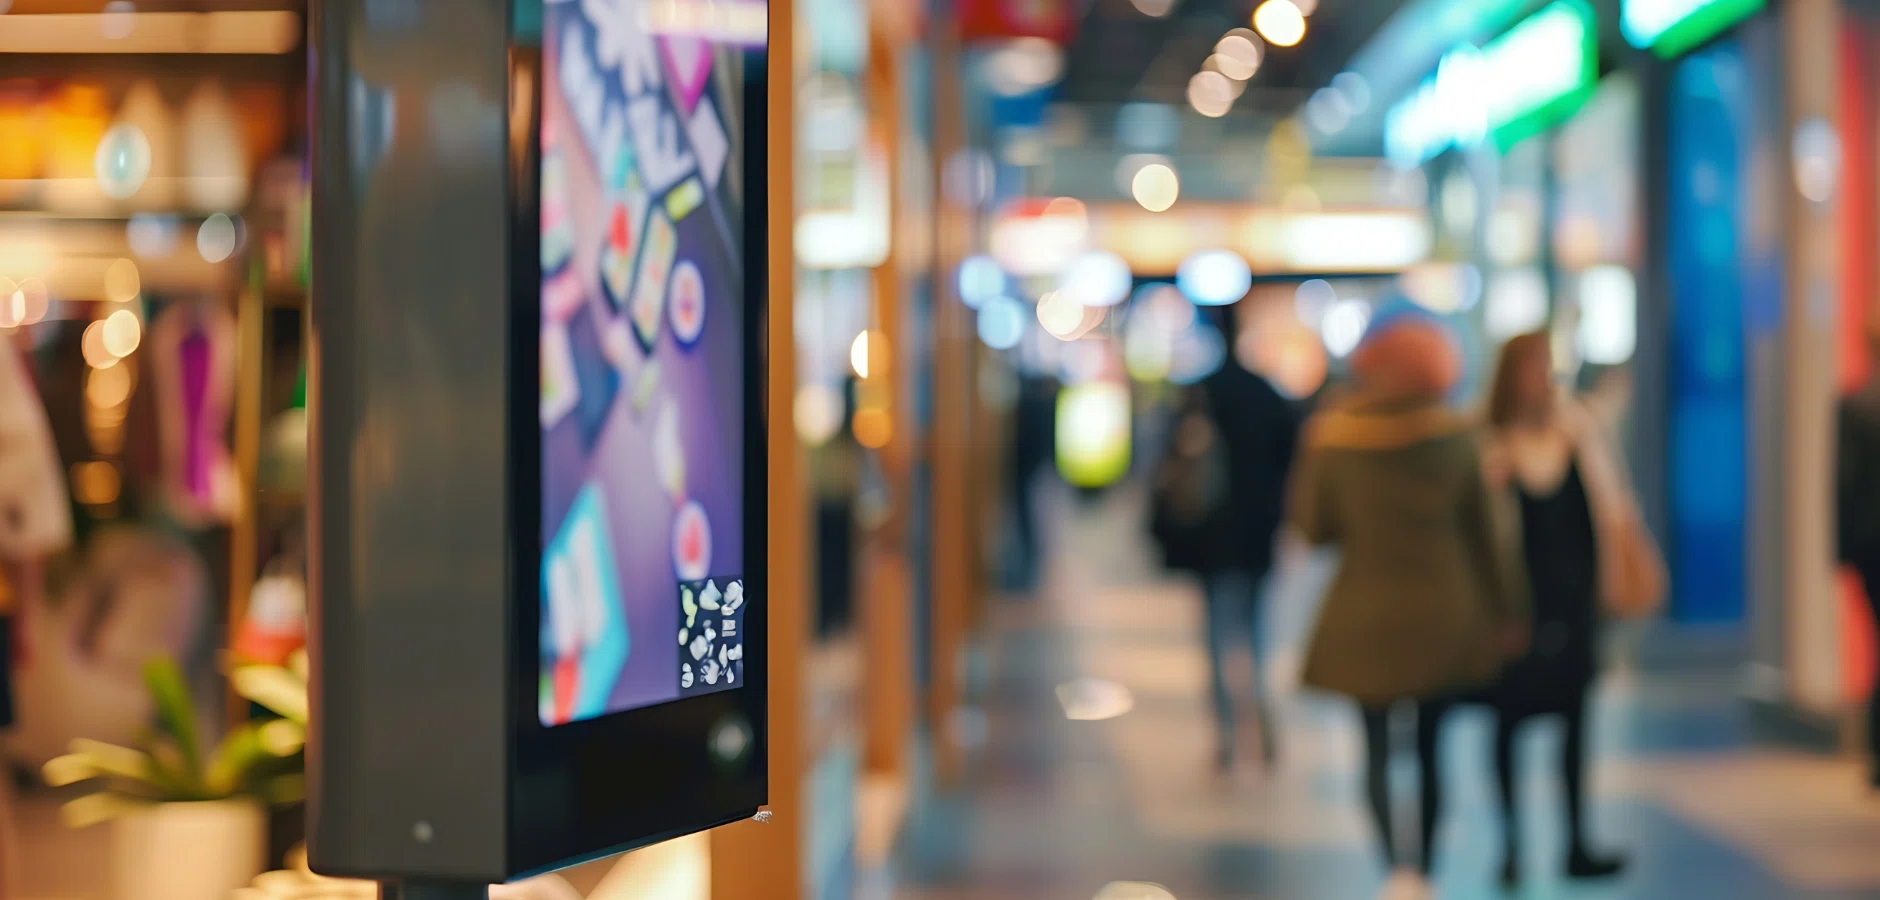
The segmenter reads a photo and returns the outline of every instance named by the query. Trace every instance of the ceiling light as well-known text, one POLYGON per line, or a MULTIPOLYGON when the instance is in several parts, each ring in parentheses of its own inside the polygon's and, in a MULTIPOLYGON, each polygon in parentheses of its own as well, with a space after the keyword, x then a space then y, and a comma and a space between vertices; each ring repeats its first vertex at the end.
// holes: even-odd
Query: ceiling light
POLYGON ((1188 89, 1188 100, 1196 111, 1205 117, 1218 118, 1225 115, 1231 108, 1234 97, 1233 83, 1223 74, 1217 71, 1201 71, 1191 78, 1188 89))
POLYGON ((1131 195, 1143 208, 1151 212, 1162 212, 1173 206, 1179 196, 1180 185, 1178 176, 1169 165, 1159 162, 1145 165, 1138 169, 1131 180, 1131 195))
POLYGON ((1263 38, 1270 43, 1282 47, 1294 47, 1303 40, 1306 32, 1305 16, 1300 7, 1290 0, 1265 0, 1256 10, 1252 19, 1254 27, 1263 38))

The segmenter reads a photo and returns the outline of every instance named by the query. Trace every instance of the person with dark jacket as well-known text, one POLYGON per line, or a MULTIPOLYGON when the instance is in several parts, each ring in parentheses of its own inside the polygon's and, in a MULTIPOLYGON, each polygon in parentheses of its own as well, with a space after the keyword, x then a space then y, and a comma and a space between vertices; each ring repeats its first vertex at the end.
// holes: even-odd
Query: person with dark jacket
MULTIPOLYGON (((1839 561, 1852 567, 1862 581, 1868 601, 1874 608, 1876 622, 1880 622, 1880 370, 1858 391, 1842 399, 1839 410, 1836 470, 1836 522, 1839 561)), ((1868 708, 1868 736, 1871 754, 1869 776, 1871 786, 1880 791, 1880 690, 1876 690, 1868 708)))
MULTIPOLYGON (((1244 628, 1253 657, 1254 695, 1263 760, 1269 767, 1278 761, 1277 727, 1262 679, 1258 594, 1273 564, 1275 538, 1284 518, 1286 486, 1295 453, 1299 426, 1296 409, 1265 379, 1230 359, 1216 372, 1185 392, 1164 469, 1158 475, 1157 537, 1169 568, 1193 572, 1203 583, 1212 704, 1218 729, 1217 764, 1223 771, 1232 767, 1236 749, 1233 701, 1223 670, 1231 629, 1244 628), (1185 492, 1192 498, 1184 503, 1169 492, 1185 492)), ((1232 315, 1223 320, 1232 347, 1232 315)))
POLYGON ((1356 391, 1309 421, 1291 509, 1292 524, 1310 543, 1339 546, 1342 556, 1310 643, 1303 676, 1306 685, 1350 697, 1361 708, 1367 754, 1368 796, 1385 859, 1395 870, 1383 897, 1426 900, 1442 791, 1436 752, 1441 721, 1458 696, 1490 684, 1525 632, 1522 577, 1504 538, 1473 423, 1445 407, 1443 398, 1460 373, 1460 360, 1446 328, 1428 314, 1386 309, 1375 317, 1352 359, 1356 391), (1414 712, 1421 785, 1418 854, 1412 863, 1393 814, 1389 778, 1393 711, 1414 712))

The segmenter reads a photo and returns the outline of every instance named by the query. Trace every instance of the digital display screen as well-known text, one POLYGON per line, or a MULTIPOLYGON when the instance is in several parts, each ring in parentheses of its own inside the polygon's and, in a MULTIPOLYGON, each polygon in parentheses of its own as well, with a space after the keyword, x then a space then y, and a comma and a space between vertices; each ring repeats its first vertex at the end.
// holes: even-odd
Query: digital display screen
POLYGON ((541 313, 539 410, 541 427, 540 722, 551 727, 743 685, 744 621, 749 604, 744 578, 745 336, 742 48, 678 32, 654 33, 645 0, 550 2, 545 7, 540 188, 541 313))

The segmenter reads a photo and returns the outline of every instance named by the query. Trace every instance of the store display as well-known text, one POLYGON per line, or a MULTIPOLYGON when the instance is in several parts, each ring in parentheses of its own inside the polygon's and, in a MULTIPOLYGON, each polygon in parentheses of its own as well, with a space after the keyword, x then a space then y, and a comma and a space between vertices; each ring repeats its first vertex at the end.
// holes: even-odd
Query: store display
POLYGON ((113 200, 133 200, 139 208, 168 208, 178 200, 178 176, 182 174, 184 148, 177 122, 154 82, 145 79, 133 85, 124 97, 112 126, 99 141, 96 162, 98 187, 113 200))
POLYGON ((200 83, 190 95, 182 115, 183 127, 181 173, 184 177, 184 198, 192 209, 202 212, 232 212, 246 202, 250 191, 250 172, 245 135, 229 95, 218 82, 211 80, 200 83))
POLYGON ((159 394, 158 419, 162 445, 164 492, 175 516, 187 523, 226 522, 236 511, 239 486, 225 437, 233 398, 236 330, 232 314, 215 302, 180 302, 167 307, 152 324, 147 354, 159 394))
POLYGON ((558 4, 547 9, 548 68, 541 163, 543 291, 541 386, 543 526, 541 649, 542 723, 560 724, 741 685, 743 435, 743 339, 741 207, 724 173, 743 164, 727 133, 727 112, 741 107, 714 70, 730 63, 725 50, 694 38, 640 33, 634 3, 558 4), (606 195, 597 208, 567 200, 594 190, 606 195), (626 380, 632 383, 630 404, 613 400, 626 380), (560 269, 569 260, 595 260, 591 269, 560 269), (737 613, 721 600, 735 588, 737 613), (682 639, 634 640, 661 633, 682 639))

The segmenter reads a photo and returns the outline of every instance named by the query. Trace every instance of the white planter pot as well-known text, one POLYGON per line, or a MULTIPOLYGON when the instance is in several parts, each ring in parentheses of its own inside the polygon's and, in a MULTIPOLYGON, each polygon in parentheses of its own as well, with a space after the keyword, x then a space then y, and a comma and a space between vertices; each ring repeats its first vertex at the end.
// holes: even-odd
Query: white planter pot
POLYGON ((264 868, 266 849, 266 816, 263 806, 246 800, 162 804, 114 819, 111 861, 112 900, 224 900, 236 889, 248 885, 264 868))

